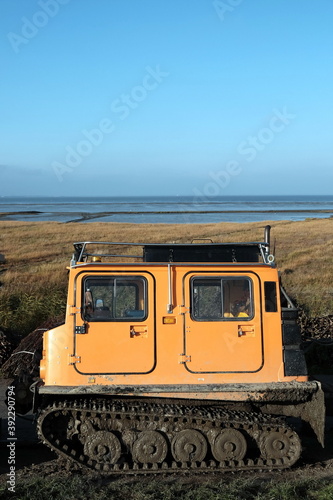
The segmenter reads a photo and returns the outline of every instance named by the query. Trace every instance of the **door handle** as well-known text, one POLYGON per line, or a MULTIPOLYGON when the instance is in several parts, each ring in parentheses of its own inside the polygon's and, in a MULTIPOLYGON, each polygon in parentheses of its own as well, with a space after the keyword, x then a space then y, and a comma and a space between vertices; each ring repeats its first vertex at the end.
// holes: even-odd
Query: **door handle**
POLYGON ((255 337, 255 329, 254 325, 250 325, 246 324, 247 325, 238 325, 238 337, 246 336, 249 337, 255 337))
POLYGON ((146 338, 148 337, 148 329, 146 325, 131 325, 130 328, 130 338, 133 338, 139 336, 146 338))

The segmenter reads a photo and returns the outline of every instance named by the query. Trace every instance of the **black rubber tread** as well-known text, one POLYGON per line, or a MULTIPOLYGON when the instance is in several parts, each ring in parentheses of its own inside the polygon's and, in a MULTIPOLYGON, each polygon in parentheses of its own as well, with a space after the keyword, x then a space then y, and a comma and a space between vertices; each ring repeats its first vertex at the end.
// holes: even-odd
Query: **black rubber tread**
POLYGON ((59 455, 86 467, 108 474, 173 473, 187 470, 199 473, 218 471, 281 469, 291 467, 299 458, 301 447, 297 434, 280 419, 269 415, 232 411, 216 406, 186 406, 182 404, 161 404, 138 401, 109 400, 102 398, 92 400, 82 399, 54 401, 42 410, 38 420, 38 430, 41 440, 59 455), (238 430, 245 436, 248 443, 252 445, 249 453, 241 460, 228 460, 220 462, 214 460, 210 449, 204 461, 196 461, 176 462, 171 453, 171 442, 176 433, 184 429, 197 430, 205 436, 209 449, 212 442, 210 435, 216 435, 220 430, 228 428, 238 430), (168 456, 160 463, 138 463, 132 460, 131 450, 137 436, 144 430, 160 432, 168 442, 169 450, 168 456), (122 451, 120 459, 114 464, 111 459, 108 463, 98 462, 84 452, 84 443, 88 443, 86 450, 97 434, 103 436, 103 432, 112 432, 121 441, 122 451), (266 458, 260 455, 263 437, 270 433, 280 433, 290 445, 287 455, 280 458, 266 458))

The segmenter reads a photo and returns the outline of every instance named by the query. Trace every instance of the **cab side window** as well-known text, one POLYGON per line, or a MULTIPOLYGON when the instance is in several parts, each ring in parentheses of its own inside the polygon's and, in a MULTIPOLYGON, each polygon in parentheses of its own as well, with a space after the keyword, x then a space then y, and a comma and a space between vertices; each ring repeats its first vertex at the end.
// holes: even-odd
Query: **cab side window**
POLYGON ((191 315, 193 320, 200 321, 209 321, 232 320, 238 318, 249 319, 253 317, 252 283, 250 279, 246 277, 232 278, 222 277, 203 278, 192 278, 191 283, 191 315))
POLYGON ((85 320, 90 322, 99 321, 134 321, 144 320, 147 315, 147 287, 145 278, 141 277, 122 277, 88 277, 84 279, 83 286, 83 302, 82 306, 83 316, 85 320))

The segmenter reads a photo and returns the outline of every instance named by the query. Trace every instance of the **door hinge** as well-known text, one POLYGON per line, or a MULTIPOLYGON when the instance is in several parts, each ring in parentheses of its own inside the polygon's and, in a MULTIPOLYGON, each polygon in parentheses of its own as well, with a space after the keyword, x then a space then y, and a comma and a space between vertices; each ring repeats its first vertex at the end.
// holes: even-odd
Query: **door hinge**
POLYGON ((81 356, 71 355, 69 355, 69 365, 74 365, 80 363, 81 363, 81 356))
POLYGON ((180 354, 179 357, 179 362, 180 364, 184 364, 188 362, 191 362, 191 356, 184 354, 180 354))
POLYGON ((81 313, 81 307, 80 307, 73 305, 68 306, 71 308, 72 312, 71 311, 70 315, 73 316, 77 314, 81 313))
POLYGON ((183 306, 185 305, 180 305, 179 308, 179 314, 185 314, 189 312, 189 307, 183 306))
POLYGON ((76 326, 75 327, 75 334, 83 334, 87 333, 87 331, 86 324, 82 324, 84 325, 76 326))

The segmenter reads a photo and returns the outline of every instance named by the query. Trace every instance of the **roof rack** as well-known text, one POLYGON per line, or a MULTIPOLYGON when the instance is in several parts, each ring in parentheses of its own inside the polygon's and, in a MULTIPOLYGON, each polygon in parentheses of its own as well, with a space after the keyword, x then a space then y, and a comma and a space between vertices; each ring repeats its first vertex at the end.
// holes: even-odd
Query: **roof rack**
POLYGON ((143 262, 163 262, 167 263, 174 262, 230 262, 245 263, 262 262, 265 264, 273 265, 274 261, 274 256, 270 254, 270 226, 265 226, 264 242, 251 242, 217 243, 210 242, 204 243, 139 243, 92 241, 78 242, 74 243, 74 254, 71 262, 71 266, 88 261, 88 257, 95 258, 109 258, 113 261, 117 258, 122 258, 139 259, 143 262), (119 252, 120 247, 141 247, 141 254, 123 253, 119 252), (117 247, 117 253, 110 253, 110 247, 117 247), (109 252, 107 253, 102 250, 103 247, 109 247, 109 252), (88 247, 95 246, 94 250, 90 251, 88 247), (96 246, 100 247, 96 252, 96 246))

